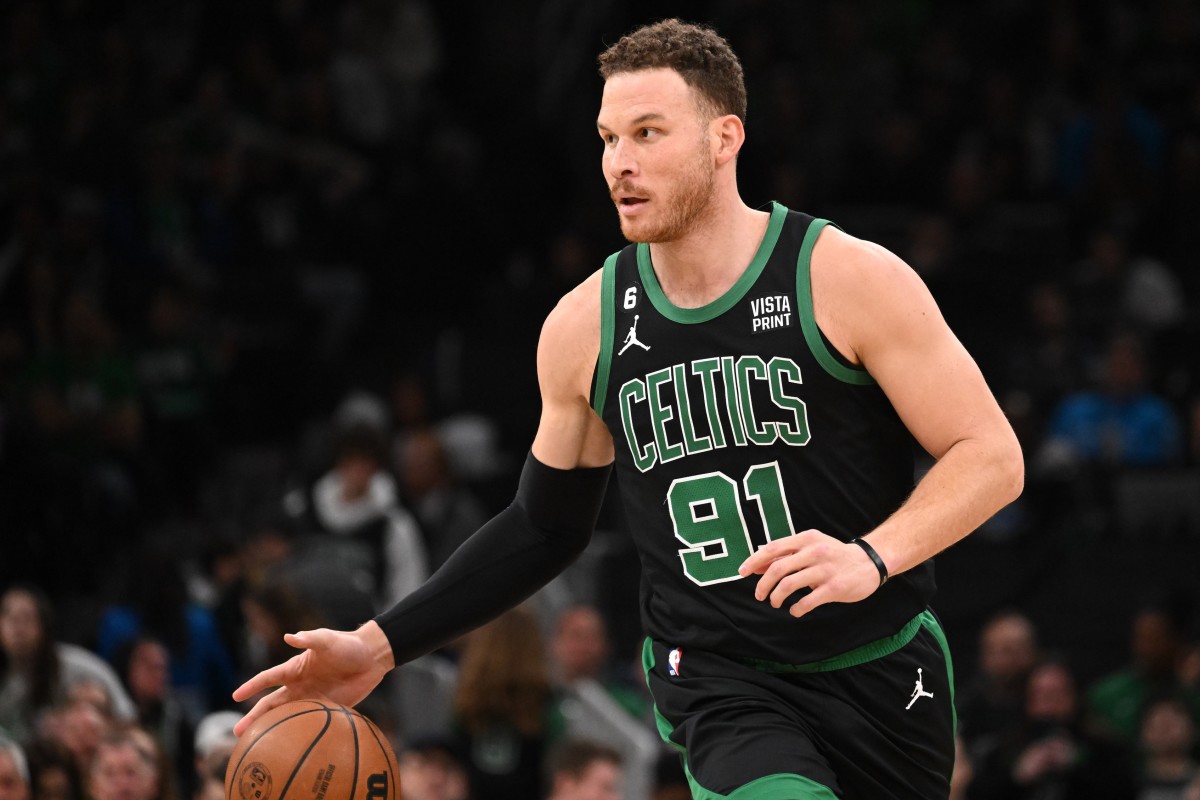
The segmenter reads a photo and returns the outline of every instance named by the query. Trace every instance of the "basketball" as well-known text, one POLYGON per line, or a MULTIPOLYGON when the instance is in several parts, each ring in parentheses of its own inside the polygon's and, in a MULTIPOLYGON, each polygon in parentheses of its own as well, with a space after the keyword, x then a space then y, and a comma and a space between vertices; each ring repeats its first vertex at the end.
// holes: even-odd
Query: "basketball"
POLYGON ((264 714, 240 738, 231 756, 225 779, 225 800, 401 800, 396 756, 386 738, 374 723, 358 712, 335 703, 312 700, 302 700, 286 703, 264 714))

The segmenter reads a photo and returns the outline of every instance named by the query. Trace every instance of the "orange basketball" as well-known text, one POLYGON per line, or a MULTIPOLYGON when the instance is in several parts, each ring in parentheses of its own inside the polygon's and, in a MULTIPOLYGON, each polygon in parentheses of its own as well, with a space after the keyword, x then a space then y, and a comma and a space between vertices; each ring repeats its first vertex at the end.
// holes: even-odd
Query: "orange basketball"
POLYGON ((225 779, 226 800, 401 800, 397 761, 390 744, 374 723, 354 710, 338 704, 302 699, 284 704, 264 714, 240 738, 231 756, 225 779))

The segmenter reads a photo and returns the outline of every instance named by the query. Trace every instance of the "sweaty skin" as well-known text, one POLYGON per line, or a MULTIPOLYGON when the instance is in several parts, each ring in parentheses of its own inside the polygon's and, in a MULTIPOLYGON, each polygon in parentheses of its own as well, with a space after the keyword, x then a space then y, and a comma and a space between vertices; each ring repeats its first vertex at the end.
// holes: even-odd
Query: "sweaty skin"
MULTIPOLYGON (((864 532, 893 575, 914 567, 959 540, 1019 494, 1023 483, 1022 455, 1014 434, 971 357, 949 329, 927 289, 913 270, 885 249, 826 226, 813 250, 811 274, 816 322, 842 356, 870 371, 916 439, 937 461, 902 507, 873 531, 864 532)), ((749 264, 766 228, 768 215, 743 203, 736 184, 736 157, 745 138, 741 121, 733 114, 710 118, 678 73, 668 69, 651 69, 611 76, 605 85, 597 129, 604 143, 603 170, 626 237, 649 242, 658 280, 672 304, 697 308, 723 295, 749 264), (698 186, 710 192, 706 200, 694 197, 698 186)), ((600 344, 600 271, 563 297, 544 323, 538 347, 537 366, 543 408, 531 452, 543 464, 561 469, 607 465, 614 457, 612 437, 589 403, 590 383, 600 344)), ((394 665, 390 645, 376 623, 370 621, 353 633, 322 630, 287 635, 287 643, 306 651, 250 679, 233 694, 239 702, 275 685, 281 688, 263 697, 237 726, 239 735, 262 712, 290 699, 321 694, 350 705, 364 698, 394 665)), ((743 575, 759 574, 755 597, 776 607, 802 587, 813 589, 789 609, 797 618, 823 603, 861 601, 877 589, 880 576, 865 551, 814 529, 760 547, 740 568, 743 575)))

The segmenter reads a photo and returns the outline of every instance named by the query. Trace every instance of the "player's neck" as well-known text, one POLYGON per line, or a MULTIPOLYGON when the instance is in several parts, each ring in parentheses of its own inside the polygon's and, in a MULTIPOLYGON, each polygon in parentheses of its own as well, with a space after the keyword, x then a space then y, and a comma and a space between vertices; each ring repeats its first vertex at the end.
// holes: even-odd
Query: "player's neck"
POLYGON ((714 301, 728 291, 749 266, 764 237, 770 217, 768 213, 751 209, 735 193, 729 202, 715 205, 702 223, 697 225, 686 236, 674 241, 651 244, 651 259, 661 288, 672 304, 682 308, 697 308, 714 301))

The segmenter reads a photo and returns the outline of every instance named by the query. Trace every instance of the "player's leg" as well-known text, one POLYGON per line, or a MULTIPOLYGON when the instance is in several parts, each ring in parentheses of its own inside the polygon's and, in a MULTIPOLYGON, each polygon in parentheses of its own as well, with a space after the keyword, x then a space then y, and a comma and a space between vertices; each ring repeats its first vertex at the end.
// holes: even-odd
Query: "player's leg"
POLYGON ((700 800, 832 800, 841 796, 828 761, 819 753, 810 738, 807 723, 772 690, 775 677, 709 653, 694 651, 671 657, 671 647, 647 640, 643 655, 660 735, 680 752, 694 798, 700 800))

